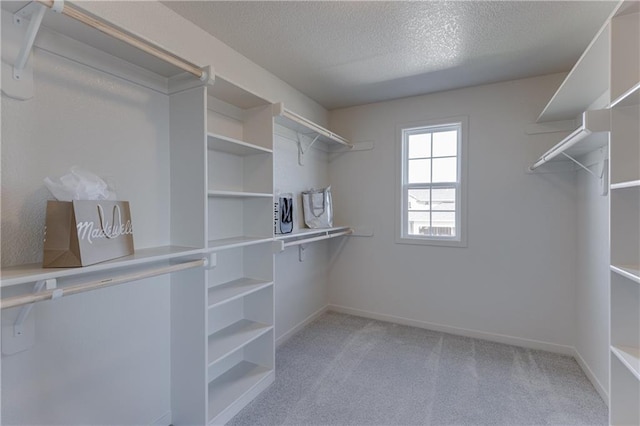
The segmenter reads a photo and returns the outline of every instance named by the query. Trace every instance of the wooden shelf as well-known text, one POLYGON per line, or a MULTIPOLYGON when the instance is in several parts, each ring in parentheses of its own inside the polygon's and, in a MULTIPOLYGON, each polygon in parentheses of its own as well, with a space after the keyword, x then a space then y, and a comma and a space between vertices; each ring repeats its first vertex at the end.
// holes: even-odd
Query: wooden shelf
POLYGON ((162 246, 160 247, 149 248, 137 250, 132 255, 93 265, 76 268, 42 268, 41 264, 28 264, 1 269, 1 287, 5 287, 34 282, 42 280, 79 276, 92 273, 114 270, 130 267, 155 263, 205 253, 204 249, 199 249, 175 246, 162 246))
POLYGON ((227 408, 261 382, 269 377, 274 371, 265 367, 243 360, 218 377, 209 384, 209 420, 212 421, 227 408))
POLYGON ((227 238, 223 239, 209 240, 208 245, 208 251, 214 251, 223 250, 251 245, 274 241, 272 237, 252 237, 240 236, 238 237, 227 238))
POLYGON ((210 133, 207 136, 207 145, 208 149, 240 156, 248 156, 260 154, 271 154, 273 150, 242 141, 221 135, 210 133))
POLYGON ((636 265, 631 266, 629 265, 611 265, 610 267, 611 271, 616 273, 637 283, 640 283, 640 266, 636 265))
POLYGON ((274 328, 272 326, 245 319, 243 319, 209 336, 208 341, 208 353, 209 367, 227 355, 237 350, 258 338, 274 328))
POLYGON ((640 348, 636 348, 632 347, 617 345, 619 346, 611 346, 611 352, 620 360, 623 365, 629 369, 632 374, 636 377, 636 379, 640 380, 640 348))
POLYGON ((209 288, 208 293, 208 305, 209 309, 250 294, 272 285, 273 281, 265 281, 248 278, 241 278, 229 282, 214 286, 209 288))

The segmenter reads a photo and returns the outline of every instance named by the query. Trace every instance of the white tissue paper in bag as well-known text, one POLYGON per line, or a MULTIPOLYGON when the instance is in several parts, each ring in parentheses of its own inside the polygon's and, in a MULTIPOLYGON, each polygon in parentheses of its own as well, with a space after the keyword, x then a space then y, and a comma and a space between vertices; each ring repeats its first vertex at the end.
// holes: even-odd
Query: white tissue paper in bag
POLYGON ((86 170, 73 166, 68 173, 55 180, 48 177, 44 179, 45 185, 58 201, 89 200, 116 200, 116 195, 112 188, 102 179, 98 176, 86 170))

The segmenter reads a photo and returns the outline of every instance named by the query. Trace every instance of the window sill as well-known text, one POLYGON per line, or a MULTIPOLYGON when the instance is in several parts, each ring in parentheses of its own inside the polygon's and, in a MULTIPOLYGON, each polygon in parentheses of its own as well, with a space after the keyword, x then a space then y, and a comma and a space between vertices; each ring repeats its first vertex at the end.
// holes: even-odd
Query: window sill
POLYGON ((414 238, 408 237, 397 237, 395 243, 398 244, 419 245, 430 246, 455 247, 460 248, 466 248, 468 243, 464 240, 436 239, 422 238, 418 237, 414 238))

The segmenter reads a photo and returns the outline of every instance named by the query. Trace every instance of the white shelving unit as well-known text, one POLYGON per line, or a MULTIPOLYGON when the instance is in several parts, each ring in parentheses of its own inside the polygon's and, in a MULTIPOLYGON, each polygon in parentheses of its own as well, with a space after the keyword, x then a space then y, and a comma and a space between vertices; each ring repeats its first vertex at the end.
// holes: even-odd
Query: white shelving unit
MULTIPOLYGON (((207 272, 206 317, 207 360, 206 365, 207 395, 206 423, 223 425, 274 380, 275 376, 273 228, 273 125, 271 104, 245 91, 241 100, 210 92, 208 96, 206 157, 207 169, 207 250, 215 253, 216 266, 207 272)), ((234 85, 229 83, 225 93, 234 85)))
MULTIPOLYGON (((80 279, 87 281, 109 278, 119 270, 130 275, 157 264, 162 267, 184 260, 211 261, 207 269, 200 267, 171 273, 171 331, 171 408, 173 424, 223 424, 274 380, 274 317, 272 232, 273 172, 273 113, 270 103, 221 76, 215 76, 215 84, 208 68, 202 69, 206 78, 200 79, 185 74, 183 70, 57 14, 46 13, 44 32, 52 34, 54 30, 87 44, 61 51, 71 60, 99 68, 104 66, 110 73, 168 95, 170 140, 170 246, 136 250, 134 255, 82 268, 44 269, 34 264, 3 268, 1 272, 3 297, 17 293, 36 281, 57 279, 62 286, 80 279), (101 63, 90 45, 111 55, 101 63), (112 67, 113 62, 122 65, 122 70, 112 67)), ((41 37, 38 42, 46 50, 53 50, 52 37, 41 37)), ((15 97, 32 95, 18 86, 15 97)))
POLYGON ((611 105, 610 180, 611 184, 610 211, 611 274, 610 389, 610 425, 640 424, 640 106, 640 8, 638 3, 628 2, 611 21, 611 105))

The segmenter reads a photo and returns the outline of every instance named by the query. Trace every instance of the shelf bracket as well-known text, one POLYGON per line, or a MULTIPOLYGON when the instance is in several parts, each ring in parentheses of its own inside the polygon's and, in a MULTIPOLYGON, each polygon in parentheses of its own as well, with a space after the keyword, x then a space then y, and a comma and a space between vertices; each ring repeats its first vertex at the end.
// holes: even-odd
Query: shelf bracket
POLYGON ((587 172, 592 176, 597 179, 600 183, 601 188, 600 195, 605 196, 607 195, 608 191, 606 172, 607 165, 606 154, 605 150, 601 150, 601 158, 598 162, 600 171, 597 173, 594 172, 586 166, 565 152, 562 152, 561 154, 587 172))
MULTIPOLYGON (((12 76, 14 80, 21 80, 24 69, 31 54, 34 43, 45 13, 48 8, 42 4, 32 2, 13 15, 15 25, 22 25, 22 21, 30 16, 30 21, 25 36, 24 42, 18 54, 14 63, 12 76)), ((57 3, 63 3, 63 1, 54 2, 54 11, 57 3)))
POLYGON ((319 138, 321 134, 317 134, 313 140, 311 142, 305 149, 300 138, 300 133, 296 132, 297 139, 298 155, 298 162, 300 166, 304 166, 304 156, 309 150, 316 142, 319 138))
POLYGON ((306 246, 305 244, 302 244, 298 245, 298 258, 299 262, 303 262, 304 260, 304 251, 306 250, 306 246))
MULTIPOLYGON (((28 305, 22 306, 14 323, 13 329, 14 333, 14 337, 19 337, 23 335, 24 331, 24 324, 26 320, 34 306, 34 302, 28 305)), ((37 281, 32 292, 36 293, 40 292, 44 288, 51 290, 56 288, 57 284, 56 279, 45 280, 37 281)))
MULTIPOLYGON (((9 318, 5 318, 3 312, 3 321, 10 324, 2 325, 2 351, 3 355, 12 355, 26 350, 32 347, 35 343, 35 320, 34 316, 30 314, 35 303, 31 303, 20 308, 17 315, 11 324, 9 318)), ((57 283, 56 279, 50 279, 37 281, 34 286, 33 293, 39 293, 45 289, 54 291, 57 287, 57 283)))

